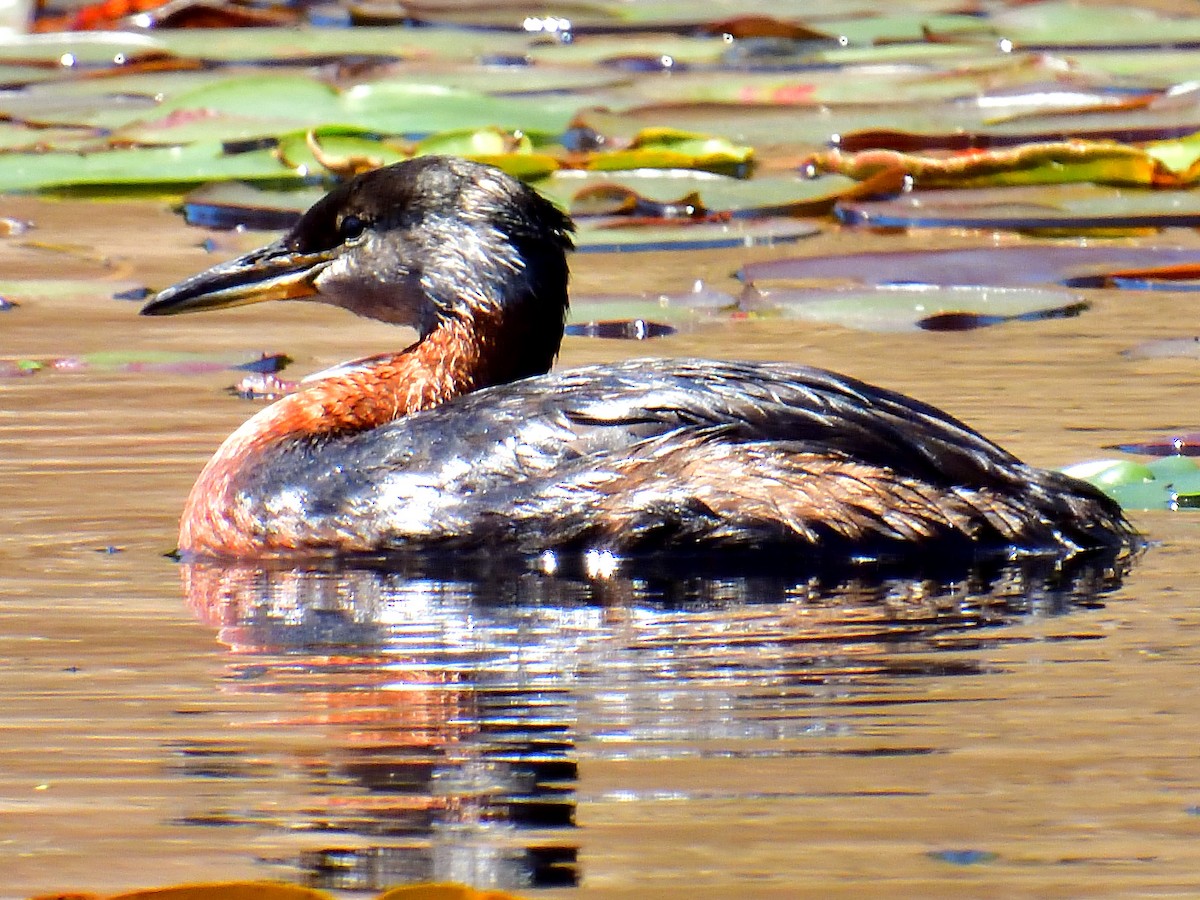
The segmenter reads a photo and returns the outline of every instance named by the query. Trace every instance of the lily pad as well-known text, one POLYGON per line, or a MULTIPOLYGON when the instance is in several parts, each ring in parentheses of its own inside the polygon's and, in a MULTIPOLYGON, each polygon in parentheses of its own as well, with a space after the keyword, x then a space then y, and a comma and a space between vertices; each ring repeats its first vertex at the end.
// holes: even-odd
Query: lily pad
POLYGON ((738 273, 743 280, 755 284, 766 281, 875 284, 1008 285, 1061 284, 1076 288, 1112 286, 1111 272, 1136 267, 1167 266, 1200 261, 1200 251, 1176 248, 1140 248, 1094 245, 1053 244, 942 250, 879 252, 768 261, 748 264, 738 273))
POLYGON ((97 371, 114 371, 132 373, 204 374, 228 370, 241 370, 259 374, 279 372, 289 364, 292 359, 281 354, 208 354, 165 351, 103 351, 94 353, 72 356, 31 358, 0 357, 0 376, 30 375, 37 373, 81 373, 97 371))
POLYGON ((1011 322, 1077 315, 1088 306, 1077 295, 1061 290, 1031 288, 911 285, 882 285, 871 288, 776 290, 750 290, 743 296, 740 307, 744 311, 793 319, 831 323, 862 330, 881 332, 924 330, 966 330, 1011 322))
POLYGON ((579 252, 626 252, 672 250, 695 250, 737 247, 770 246, 795 242, 820 232, 820 227, 814 223, 785 218, 768 218, 752 220, 736 219, 724 221, 655 220, 649 222, 620 218, 577 222, 576 244, 579 252))
POLYGON ((529 43, 527 35, 433 27, 414 29, 362 26, 338 29, 300 26, 289 28, 158 30, 153 35, 154 46, 179 57, 231 62, 357 58, 448 60, 472 61, 489 54, 524 55, 529 43))
POLYGON ((848 224, 889 228, 942 227, 1026 230, 1039 229, 1130 229, 1200 226, 1200 209, 1194 191, 1153 191, 1072 184, 966 190, 914 191, 887 201, 840 201, 836 209, 840 220, 848 224))
POLYGON ((230 229, 241 227, 256 230, 283 230, 291 227, 307 209, 324 195, 324 190, 318 187, 303 187, 291 190, 269 190, 238 182, 206 184, 185 196, 183 207, 186 221, 190 224, 211 228, 230 229))
POLYGON ((215 180, 301 181, 303 174, 286 169, 269 151, 227 154, 221 144, 198 143, 180 147, 137 148, 81 154, 47 153, 18 153, 0 154, 0 191, 27 191, 87 187, 102 193, 120 188, 156 186, 166 188, 215 180))
POLYGON ((1000 10, 992 18, 992 24, 999 34, 1019 46, 1056 47, 1118 47, 1127 46, 1150 47, 1173 47, 1188 43, 1200 42, 1200 21, 1191 16, 1170 15, 1145 6, 1105 5, 1100 15, 1096 8, 1060 0, 1045 0, 1000 10))
POLYGON ((577 294, 572 297, 568 320, 568 334, 588 336, 644 339, 691 328, 704 323, 739 317, 738 300, 730 294, 707 287, 703 282, 697 281, 689 291, 666 293, 623 294, 619 295, 577 294), (610 329, 596 328, 607 324, 618 326, 610 329), (663 333, 655 327, 662 326, 670 330, 663 333))
POLYGON ((1124 509, 1169 510, 1200 508, 1200 468, 1191 456, 1170 455, 1161 457, 1144 464, 1118 460, 1107 460, 1084 463, 1064 469, 1066 473, 1090 482, 1121 504, 1124 509))
POLYGON ((857 189, 859 182, 842 176, 827 176, 811 179, 793 176, 772 176, 748 179, 740 179, 692 170, 657 170, 650 172, 633 170, 628 172, 561 172, 535 182, 537 189, 576 215, 634 213, 669 215, 671 210, 691 209, 690 215, 721 212, 736 215, 810 215, 827 212, 838 198, 857 189))

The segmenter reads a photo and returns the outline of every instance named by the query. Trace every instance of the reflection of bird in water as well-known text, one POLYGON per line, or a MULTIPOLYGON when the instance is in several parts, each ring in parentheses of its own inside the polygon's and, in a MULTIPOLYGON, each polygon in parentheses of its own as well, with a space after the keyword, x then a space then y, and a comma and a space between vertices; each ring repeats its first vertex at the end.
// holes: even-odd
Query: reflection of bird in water
POLYGON ((454 159, 425 158, 366 173, 336 189, 312 207, 289 233, 274 243, 186 280, 159 294, 142 312, 154 315, 232 306, 272 299, 318 299, 369 317, 417 328, 420 340, 403 351, 340 366, 257 414, 229 437, 197 480, 184 511, 179 546, 190 554, 241 557, 387 550, 408 547, 649 550, 789 546, 795 555, 822 559, 944 551, 970 554, 1026 549, 1062 552, 1127 545, 1134 535, 1115 504, 1086 484, 1054 472, 1031 468, 954 419, 913 399, 825 371, 794 366, 694 360, 641 360, 547 373, 559 350, 566 310, 571 223, 538 194, 493 168, 454 159))

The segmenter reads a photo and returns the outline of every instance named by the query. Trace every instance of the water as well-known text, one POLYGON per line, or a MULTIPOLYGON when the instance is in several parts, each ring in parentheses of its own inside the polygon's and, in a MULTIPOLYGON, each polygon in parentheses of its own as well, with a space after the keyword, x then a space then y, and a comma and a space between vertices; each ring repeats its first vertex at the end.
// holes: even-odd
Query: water
MULTIPOLYGON (((1200 518, 1162 513, 1134 516, 1155 542, 1127 573, 1110 567, 1061 573, 1029 568, 885 582, 780 578, 668 579, 629 569, 601 582, 504 571, 482 581, 420 566, 350 572, 182 568, 168 557, 183 496, 208 453, 253 407, 222 392, 237 376, 94 371, 0 380, 0 846, 6 897, 71 888, 110 890, 199 879, 278 878, 361 892, 409 879, 449 878, 555 897, 1062 896, 1193 895, 1200 884, 1200 767, 1196 763, 1200 518)), ((962 333, 873 335, 799 323, 724 324, 645 344, 568 339, 564 365, 635 355, 718 355, 811 362, 898 388, 945 407, 1035 463, 1053 466, 1100 455, 1102 446, 1167 431, 1193 429, 1194 360, 1122 360, 1117 351, 1141 340, 1181 334, 1180 294, 1097 292, 1084 316, 962 333)), ((288 351, 305 371, 400 345, 407 335, 333 311, 272 305, 176 320, 139 320, 134 302, 43 300, 0 315, 4 355, 67 355, 108 348, 288 351)), ((0 241, 5 275, 130 280, 161 286, 208 263, 196 233, 154 203, 96 204, 11 199, 3 212, 35 220, 37 248, 0 241)), ((578 290, 686 290, 698 276, 718 290, 742 261, 799 252, 795 249, 578 257, 578 290)), ((971 236, 833 234, 802 244, 800 252, 964 244, 971 236)), ((1195 247, 1190 232, 1169 240, 1195 247)))

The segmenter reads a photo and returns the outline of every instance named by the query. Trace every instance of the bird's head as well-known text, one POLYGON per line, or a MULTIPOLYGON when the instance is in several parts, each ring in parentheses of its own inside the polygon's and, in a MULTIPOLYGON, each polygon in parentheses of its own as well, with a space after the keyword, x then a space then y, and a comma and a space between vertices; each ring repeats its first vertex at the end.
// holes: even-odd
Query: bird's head
POLYGON ((522 338, 549 353, 544 372, 558 351, 567 307, 568 253, 573 227, 568 217, 529 187, 493 167, 450 157, 422 157, 362 174, 334 189, 310 208, 290 231, 269 245, 213 267, 162 291, 141 310, 143 315, 164 315, 237 306, 269 300, 307 300, 332 304, 370 318, 415 327, 424 337, 448 319, 521 322, 522 338))

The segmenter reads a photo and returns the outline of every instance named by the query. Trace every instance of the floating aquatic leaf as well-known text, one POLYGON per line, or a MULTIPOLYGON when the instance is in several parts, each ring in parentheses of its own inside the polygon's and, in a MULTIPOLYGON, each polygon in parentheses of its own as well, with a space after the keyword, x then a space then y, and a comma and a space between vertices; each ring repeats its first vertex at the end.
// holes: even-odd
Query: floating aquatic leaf
POLYGON ((255 141, 267 147, 274 142, 277 136, 305 131, 307 123, 301 118, 288 118, 264 115, 249 115, 225 112, 203 108, 193 108, 169 112, 162 116, 138 120, 111 130, 110 144, 116 146, 150 146, 181 145, 219 141, 227 147, 231 145, 252 145, 255 141))
POLYGON ((945 250, 877 252, 748 263, 739 274, 744 281, 755 283, 766 281, 879 284, 994 285, 1062 284, 1072 287, 1111 287, 1110 273, 1131 267, 1167 266, 1200 260, 1200 251, 1176 248, 1137 248, 1112 246, 1051 244, 945 250))
MULTIPOLYGON (((1163 141, 1170 144, 1156 153, 1152 143, 1145 148, 1150 155, 1159 158, 1169 170, 1182 171, 1186 166, 1173 163, 1191 152, 1189 139, 1200 129, 1200 111, 1192 99, 1182 108, 1175 96, 1153 105, 1149 95, 1110 92, 1081 95, 1062 89, 1050 96, 1037 92, 1031 95, 1009 93, 978 98, 978 117, 962 109, 957 126, 947 130, 927 129, 874 128, 840 133, 835 144, 844 154, 870 150, 893 150, 908 153, 933 150, 970 151, 1031 145, 1048 145, 1069 140, 1116 141, 1125 144, 1163 141), (1037 113, 1011 113, 997 118, 996 109, 1018 107, 1024 101, 1037 113), (1046 110, 1055 99, 1061 104, 1074 103, 1088 106, 1046 110)), ((944 110, 940 116, 928 116, 930 126, 952 124, 944 110)))
POLYGON ((902 171, 922 187, 974 187, 1027 184, 1056 184, 1075 182, 1146 186, 1179 182, 1160 163, 1141 149, 1111 142, 1069 140, 1051 143, 1023 145, 1015 148, 965 152, 943 157, 878 150, 849 153, 834 150, 814 155, 809 162, 817 171, 835 172, 858 178, 867 178, 887 169, 902 171))
POLYGON ((301 187, 291 190, 269 190, 237 182, 207 184, 185 195, 183 207, 185 218, 189 224, 211 228, 230 229, 241 227, 257 230, 283 230, 291 227, 303 213, 325 193, 321 188, 301 187))
POLYGON ((821 232, 819 226, 814 223, 782 218, 767 218, 759 220, 734 219, 729 221, 701 222, 682 220, 644 222, 622 218, 577 223, 577 247, 580 252, 621 252, 667 250, 693 250, 743 246, 769 246, 797 241, 821 232))
POLYGON ((392 143, 364 136, 356 130, 326 127, 281 136, 274 149, 274 155, 285 166, 304 176, 324 171, 346 177, 407 159, 410 155, 407 150, 392 143))
POLYGON ((0 154, 0 191, 30 191, 69 188, 91 188, 98 194, 118 191, 122 188, 157 186, 168 188, 214 180, 240 179, 279 182, 300 182, 304 175, 286 168, 268 151, 227 154, 220 144, 198 143, 182 147, 158 147, 108 151, 85 154, 0 154))
POLYGON ((546 42, 534 45, 528 50, 529 59, 539 63, 557 63, 575 65, 610 63, 633 59, 653 61, 671 68, 678 64, 699 64, 712 65, 718 63, 729 49, 729 44, 719 36, 684 36, 661 33, 644 35, 586 35, 578 37, 568 43, 546 42))
POLYGON ((269 109, 271 116, 314 126, 340 121, 344 110, 337 91, 315 78, 297 74, 256 73, 245 75, 232 75, 166 99, 157 109, 159 116, 185 110, 203 110, 250 117, 259 116, 269 109))
POLYGON ((100 129, 85 127, 63 128, 31 128, 24 124, 9 122, 0 122, 0 151, 14 152, 33 152, 42 153, 48 150, 83 150, 97 145, 103 135, 100 129))
POLYGON ((417 145, 417 153, 468 156, 498 156, 507 154, 526 153, 532 152, 533 144, 529 137, 523 133, 508 132, 497 128, 489 128, 444 132, 426 138, 417 145))
POLYGON ((1200 225, 1200 208, 1192 191, 1153 191, 1080 184, 968 189, 964 190, 914 191, 889 200, 841 201, 836 208, 840 219, 849 224, 885 228, 948 227, 1033 230, 1038 229, 1070 230, 1193 227, 1200 225))
POLYGON ((1144 464, 1130 460, 1116 459, 1104 459, 1084 462, 1065 467, 1062 471, 1066 474, 1097 485, 1116 486, 1142 483, 1154 480, 1154 471, 1144 464))
POLYGON ((647 128, 637 134, 627 149, 595 154, 588 159, 586 167, 595 171, 648 168, 655 169, 699 169, 730 174, 742 173, 753 157, 753 148, 718 137, 666 128, 647 128))
POLYGON ((473 61, 490 54, 523 55, 530 39, 525 35, 435 27, 412 29, 385 27, 326 28, 301 26, 297 28, 207 29, 203 31, 163 30, 154 33, 152 40, 155 47, 180 57, 232 62, 272 61, 353 58, 444 60, 473 61))
POLYGON ((999 10, 992 17, 992 24, 998 34, 1018 45, 1049 47, 1059 46, 1076 47, 1092 45, 1108 47, 1132 46, 1147 47, 1156 46, 1171 47, 1200 41, 1200 22, 1193 17, 1160 12, 1149 6, 1104 5, 1102 14, 1098 15, 1095 7, 1083 6, 1063 0, 1015 5, 999 10))
POLYGON ((165 351, 103 351, 75 356, 32 358, 0 357, 0 376, 26 375, 35 373, 109 371, 140 373, 148 372, 193 375, 235 369, 259 373, 272 373, 282 370, 292 361, 286 355, 206 354, 165 351))
POLYGON ((519 130, 530 135, 553 135, 565 132, 578 108, 578 101, 570 97, 547 96, 532 104, 524 97, 499 97, 480 92, 453 89, 434 83, 416 83, 405 80, 382 80, 374 82, 354 85, 342 93, 338 117, 326 121, 354 125, 385 134, 419 137, 446 131, 458 131, 494 127, 510 131, 519 130))
POLYGON ((1087 307, 1078 296, 1063 290, 1028 288, 910 285, 882 285, 870 288, 812 289, 789 290, 751 289, 742 298, 740 309, 761 314, 832 323, 868 331, 943 330, 964 330, 1015 321, 1024 321, 1078 314, 1087 307))
POLYGON ((705 23, 704 29, 715 35, 727 36, 727 39, 743 40, 755 38, 772 38, 796 41, 828 40, 835 36, 829 32, 818 30, 796 21, 769 15, 743 13, 734 17, 705 23))
POLYGON ((1192 456, 1183 455, 1165 455, 1146 463, 1128 463, 1122 460, 1105 460, 1083 463, 1064 469, 1066 473, 1090 482, 1116 500, 1126 509, 1157 509, 1174 510, 1186 508, 1200 508, 1200 469, 1192 456))
POLYGON ((561 172, 536 182, 538 190, 576 215, 609 215, 623 213, 652 215, 691 215, 697 212, 767 215, 812 215, 827 212, 838 198, 857 191, 861 183, 843 176, 826 176, 810 179, 793 176, 771 176, 749 179, 740 179, 692 170, 657 170, 653 172, 561 172), (689 206, 693 207, 693 213, 683 212, 689 206))
MULTIPOLYGON (((142 7, 137 21, 144 27, 158 29, 216 29, 293 27, 300 22, 300 14, 296 9, 279 5, 264 7, 236 4, 227 0, 174 0, 157 3, 153 0, 141 0, 147 5, 142 7)), ((112 18, 104 19, 103 13, 109 5, 109 0, 102 0, 87 9, 99 9, 101 13, 96 24, 89 26, 96 28, 111 28, 116 23, 112 18)))
POLYGON ((662 336, 712 321, 727 320, 740 314, 736 298, 726 292, 715 290, 698 281, 686 292, 631 295, 610 295, 580 294, 573 296, 568 316, 568 334, 576 336, 639 339, 662 336))
POLYGON ((441 154, 462 156, 484 163, 494 165, 515 176, 527 180, 544 178, 558 169, 561 163, 552 154, 535 151, 533 141, 524 133, 507 132, 497 128, 487 128, 465 131, 441 133, 422 140, 416 147, 415 155, 441 154))
POLYGON ((156 36, 133 32, 107 31, 84 35, 68 33, 50 33, 34 37, 19 35, 0 35, 0 59, 61 64, 63 71, 77 65, 96 65, 113 64, 115 59, 135 58, 143 54, 163 52, 164 46, 156 36))

